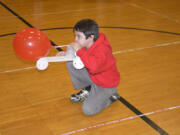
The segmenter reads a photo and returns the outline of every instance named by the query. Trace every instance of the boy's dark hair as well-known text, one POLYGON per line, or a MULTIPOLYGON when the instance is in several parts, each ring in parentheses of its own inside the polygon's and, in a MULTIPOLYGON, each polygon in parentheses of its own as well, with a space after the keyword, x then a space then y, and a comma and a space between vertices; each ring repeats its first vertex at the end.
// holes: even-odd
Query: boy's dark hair
POLYGON ((75 24, 74 29, 73 27, 73 31, 78 31, 84 33, 84 34, 87 40, 91 35, 94 35, 94 40, 95 42, 98 38, 99 32, 99 27, 97 23, 93 20, 89 19, 84 19, 82 20, 81 20, 75 24))

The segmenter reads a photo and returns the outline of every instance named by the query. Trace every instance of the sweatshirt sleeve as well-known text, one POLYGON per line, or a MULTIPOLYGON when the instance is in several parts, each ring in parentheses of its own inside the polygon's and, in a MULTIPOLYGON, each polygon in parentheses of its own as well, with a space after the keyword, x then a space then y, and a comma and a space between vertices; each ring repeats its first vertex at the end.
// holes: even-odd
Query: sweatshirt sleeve
POLYGON ((83 48, 79 50, 78 49, 77 54, 81 59, 86 68, 88 69, 91 74, 95 74, 100 72, 103 71, 103 65, 105 64, 106 60, 106 53, 103 51, 98 51, 98 53, 95 53, 90 55, 86 49, 84 48, 83 48))

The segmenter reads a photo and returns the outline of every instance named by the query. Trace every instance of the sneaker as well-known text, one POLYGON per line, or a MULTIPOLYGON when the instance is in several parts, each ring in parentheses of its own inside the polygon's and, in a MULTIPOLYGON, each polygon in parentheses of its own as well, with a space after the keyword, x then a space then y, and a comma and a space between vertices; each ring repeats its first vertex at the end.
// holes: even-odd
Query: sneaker
POLYGON ((115 102, 115 101, 120 99, 120 95, 118 93, 114 93, 110 98, 111 102, 115 102))
POLYGON ((89 91, 84 89, 81 90, 81 91, 75 94, 73 94, 70 96, 70 100, 73 102, 77 102, 75 103, 79 102, 83 102, 89 95, 89 91))

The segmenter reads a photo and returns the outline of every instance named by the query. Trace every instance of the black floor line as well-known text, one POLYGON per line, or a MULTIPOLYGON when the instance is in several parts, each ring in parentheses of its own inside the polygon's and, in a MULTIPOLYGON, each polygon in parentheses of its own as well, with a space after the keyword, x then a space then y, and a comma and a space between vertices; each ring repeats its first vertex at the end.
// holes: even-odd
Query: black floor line
MULTIPOLYGON (((156 30, 143 28, 129 27, 123 27, 109 26, 99 26, 99 28, 110 29, 126 29, 130 30, 145 31, 155 32, 167 34, 176 35, 180 36, 180 33, 172 32, 164 31, 160 30, 156 30)), ((73 29, 73 27, 55 27, 57 28, 52 28, 40 29, 43 31, 53 30, 64 29, 73 29)))
MULTIPOLYGON (((130 30, 145 31, 156 32, 166 34, 172 34, 170 35, 180 36, 180 33, 172 32, 164 31, 160 30, 156 30, 143 28, 128 27, 120 27, 106 26, 101 26, 98 28, 107 29, 126 29, 130 30)), ((39 29, 42 31, 56 30, 65 29, 71 29, 72 31, 73 27, 57 27, 55 28, 49 28, 39 29)), ((9 35, 14 35, 17 33, 6 33, 8 34, 4 34, 0 35, 0 37, 11 36, 9 35)))
POLYGON ((180 36, 180 33, 172 32, 165 31, 159 30, 149 29, 143 28, 129 27, 118 27, 106 26, 102 26, 99 28, 103 28, 116 29, 127 29, 132 30, 145 31, 155 32, 167 34, 176 35, 180 36))
MULTIPOLYGON (((161 134, 159 135, 168 135, 168 133, 160 127, 154 122, 146 116, 141 116, 143 117, 139 117, 143 120, 150 126, 155 130, 161 134)), ((126 100, 122 97, 120 97, 119 100, 121 102, 132 111, 137 115, 141 115, 144 113, 141 112, 136 108, 132 105, 126 100)))
POLYGON ((23 18, 16 13, 6 5, 0 1, 0 4, 6 9, 10 12, 15 16, 21 20, 23 22, 29 27, 33 28, 35 26, 33 26, 23 18))
POLYGON ((4 34, 0 35, 0 37, 4 37, 12 35, 15 35, 17 33, 6 33, 8 34, 4 34))
MULTIPOLYGON (((32 25, 22 17, 15 12, 2 2, 0 0, 0 5, 1 5, 15 16, 29 27, 32 28, 34 28, 34 26, 32 25)), ((53 46, 57 46, 56 45, 51 39, 50 41, 53 46)), ((59 51, 62 51, 62 49, 60 48, 55 48, 59 51)))

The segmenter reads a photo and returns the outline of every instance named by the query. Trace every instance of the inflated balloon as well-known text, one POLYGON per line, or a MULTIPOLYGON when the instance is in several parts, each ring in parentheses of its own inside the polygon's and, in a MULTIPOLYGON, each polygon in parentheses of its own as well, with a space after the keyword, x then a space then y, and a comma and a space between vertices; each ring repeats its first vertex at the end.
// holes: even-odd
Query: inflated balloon
POLYGON ((41 31, 35 28, 26 28, 17 33, 14 38, 13 43, 13 47, 16 54, 17 55, 21 58, 25 60, 31 61, 35 61, 47 55, 52 47, 50 41, 46 35, 41 31))

